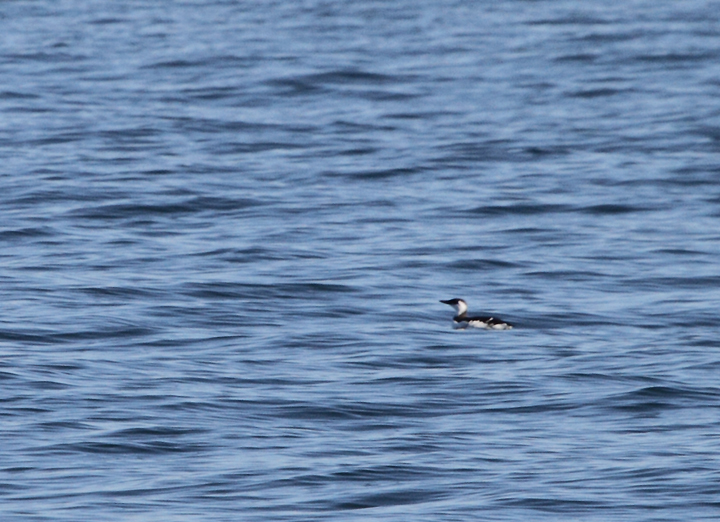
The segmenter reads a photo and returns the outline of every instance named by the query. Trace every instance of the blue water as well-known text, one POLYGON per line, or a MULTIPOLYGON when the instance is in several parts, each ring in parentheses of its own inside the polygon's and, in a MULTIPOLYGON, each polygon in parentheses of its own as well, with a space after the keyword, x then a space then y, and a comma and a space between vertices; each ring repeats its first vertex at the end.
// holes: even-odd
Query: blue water
POLYGON ((0 3, 0 420, 0 519, 44 521, 361 521, 661 521, 720 520, 720 11, 715 2, 479 1, 115 2, 27 0, 0 3), (452 310, 438 300, 466 298, 472 312, 496 314, 516 325, 512 331, 452 330, 452 310))

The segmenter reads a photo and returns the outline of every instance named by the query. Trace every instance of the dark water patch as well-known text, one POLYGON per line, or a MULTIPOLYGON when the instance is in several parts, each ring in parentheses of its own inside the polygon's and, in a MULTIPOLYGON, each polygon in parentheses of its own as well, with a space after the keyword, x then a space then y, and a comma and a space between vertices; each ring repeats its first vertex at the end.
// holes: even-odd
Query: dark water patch
POLYGON ((161 130, 155 127, 143 126, 131 127, 119 129, 112 129, 100 131, 98 134, 99 137, 108 139, 114 142, 121 142, 127 140, 132 140, 133 142, 137 142, 139 138, 152 138, 160 136, 163 132, 161 130))
POLYGON ((590 99, 615 96, 622 94, 626 94, 631 91, 627 89, 607 88, 596 88, 592 89, 586 89, 578 90, 567 93, 568 96, 578 98, 583 98, 590 99))
POLYGON ((657 277, 635 278, 624 278, 621 283, 637 290, 653 290, 660 291, 664 289, 702 289, 717 288, 720 283, 720 276, 677 276, 673 277, 657 277))
POLYGON ((708 252, 704 252, 696 250, 684 248, 660 248, 653 251, 652 253, 660 255, 685 256, 689 256, 694 258, 699 257, 705 256, 711 254, 708 252))
POLYGON ((689 188, 707 186, 716 187, 720 187, 720 179, 718 176, 720 169, 717 165, 701 164, 703 165, 690 165, 669 170, 672 175, 659 179, 652 180, 650 183, 656 183, 659 185, 667 185, 685 187, 689 188))
POLYGON ((375 464, 377 465, 360 466, 345 470, 333 473, 327 478, 331 480, 336 479, 340 481, 361 481, 376 480, 386 478, 390 478, 393 480, 410 480, 432 474, 435 470, 426 466, 414 465, 392 464, 375 464))
POLYGON ((613 373, 606 373, 595 371, 584 371, 580 372, 573 372, 567 373, 561 377, 564 380, 575 383, 581 383, 587 381, 596 381, 600 384, 606 386, 613 383, 631 383, 636 382, 634 378, 613 373))
POLYGON ((261 133, 274 134, 279 133, 284 131, 296 133, 308 133, 315 132, 319 129, 312 125, 302 125, 288 123, 276 124, 259 121, 255 122, 251 122, 243 120, 233 119, 217 118, 213 119, 205 117, 170 117, 169 120, 179 131, 206 134, 214 134, 218 133, 227 134, 239 133, 246 134, 261 133))
POLYGON ((704 62, 718 59, 719 52, 702 52, 688 53, 666 52, 668 53, 644 54, 636 55, 631 58, 635 61, 656 64, 671 67, 673 66, 678 67, 684 66, 689 67, 695 62, 704 62))
POLYGON ((26 383, 26 386, 32 389, 39 390, 64 390, 73 387, 69 384, 61 382, 49 380, 34 380, 26 383))
POLYGON ((86 132, 66 131, 62 131, 48 137, 38 138, 28 141, 29 145, 37 147, 41 147, 51 145, 58 145, 84 141, 88 139, 86 132))
MULTIPOLYGON (((323 335, 323 323, 313 323, 318 328, 311 334, 302 336, 292 335, 287 335, 287 342, 289 347, 304 350, 317 350, 324 349, 337 351, 341 351, 348 354, 356 354, 347 356, 354 360, 355 357, 364 357, 368 355, 366 352, 366 337, 355 333, 353 329, 358 327, 360 321, 354 323, 338 321, 334 322, 339 329, 346 328, 350 329, 347 335, 323 335)), ((356 313, 370 313, 366 310, 360 309, 356 313)), ((343 364, 350 364, 350 360, 346 360, 343 364)), ((298 317, 302 314, 295 314, 298 317)), ((264 366, 264 362, 259 364, 264 366)), ((324 312, 328 313, 327 308, 324 312)), ((350 314, 354 313, 351 309, 350 314)))
MULTIPOLYGON (((32 189, 17 197, 13 202, 21 206, 41 205, 51 203, 92 202, 96 202, 100 195, 94 191, 78 192, 69 187, 66 189, 49 189, 42 187, 33 187, 32 189)), ((47 176, 46 181, 63 181, 65 176, 47 176)), ((109 193, 104 194, 104 196, 121 197, 123 193, 114 191, 109 193)), ((81 177, 78 172, 74 176, 81 177)), ((46 175, 51 173, 45 172, 46 175)))
POLYGON ((549 145, 539 146, 535 145, 535 146, 526 147, 521 150, 528 156, 543 157, 547 156, 550 157, 567 155, 571 153, 571 148, 563 145, 549 145))
MULTIPOLYGON (((213 259, 221 259, 227 262, 237 264, 249 264, 261 261, 282 260, 287 258, 288 252, 278 252, 276 249, 263 247, 250 247, 246 248, 221 248, 212 250, 196 252, 191 256, 207 257, 213 259)), ((297 257, 308 259, 323 259, 324 255, 317 253, 303 253, 297 257)))
POLYGON ((391 75, 372 73, 356 70, 339 70, 314 74, 293 76, 273 79, 265 82, 266 85, 284 96, 302 96, 333 93, 337 95, 354 97, 374 101, 405 101, 419 97, 416 93, 397 90, 398 86, 411 83, 414 77, 403 75, 391 75), (383 89, 376 88, 383 85, 383 89))
POLYGON ((155 455, 203 452, 207 449, 205 445, 196 443, 172 443, 161 440, 155 440, 141 443, 127 442, 83 442, 58 444, 32 449, 30 452, 56 455, 91 454, 118 455, 155 455))
POLYGON ((187 89, 183 91, 188 100, 195 100, 208 101, 228 99, 232 99, 237 98, 239 94, 237 87, 231 86, 229 87, 214 87, 212 88, 208 87, 200 89, 187 89))
POLYGON ((517 234, 535 236, 543 234, 547 234, 549 232, 547 228, 533 227, 517 227, 519 228, 514 228, 502 230, 504 234, 517 234))
POLYGON ((615 316, 597 313, 590 313, 578 311, 568 311, 563 309, 556 312, 548 313, 523 314, 521 318, 515 319, 504 313, 500 316, 509 321, 519 329, 530 329, 547 330, 567 328, 602 327, 622 325, 629 326, 635 326, 632 317, 624 316, 615 316))
POLYGON ((428 503, 440 500, 449 496, 449 494, 430 489, 394 488, 389 491, 360 495, 350 499, 335 503, 328 508, 332 510, 355 510, 394 506, 402 506, 416 504, 428 503))
MULTIPOLYGON (((702 125, 693 130, 693 134, 706 138, 714 143, 720 143, 720 127, 713 125, 702 125)), ((713 166, 712 168, 716 173, 718 169, 717 166, 713 166)))
POLYGON ((50 53, 42 51, 38 52, 16 53, 6 53, 2 56, 7 60, 12 61, 36 62, 53 64, 57 63, 80 62, 87 58, 87 55, 77 55, 66 52, 57 51, 50 53))
POLYGON ((70 373, 82 370, 87 367, 85 365, 73 362, 63 362, 59 363, 55 362, 44 362, 38 366, 38 371, 54 371, 59 372, 70 373))
POLYGON ((24 239, 32 239, 42 237, 52 237, 56 236, 56 231, 49 227, 29 227, 12 230, 8 230, 0 231, 0 241, 18 241, 24 239))
POLYGON ((343 150, 338 152, 338 155, 345 156, 363 156, 373 154, 379 151, 378 149, 373 147, 355 147, 343 150))
POLYGON ((423 97, 419 94, 410 92, 386 91, 374 89, 375 90, 368 90, 357 94, 358 97, 364 99, 372 101, 393 101, 397 102, 408 101, 423 97))
MULTIPOLYGON (((709 310, 696 310, 689 312, 679 312, 655 313, 651 312, 647 314, 647 319, 643 320, 642 322, 638 321, 638 325, 646 328, 653 328, 666 329, 670 327, 691 329, 700 328, 715 328, 720 326, 720 316, 711 309, 709 310)), ((668 303, 668 305, 676 308, 680 303, 676 301, 668 303)))
POLYGON ((59 430, 73 430, 84 431, 93 430, 94 426, 89 423, 74 421, 50 421, 48 422, 42 422, 37 424, 38 429, 49 432, 55 432, 59 430))
POLYGON ((39 95, 31 93, 14 91, 0 91, 0 100, 27 99, 38 99, 42 98, 39 95))
POLYGON ((583 213, 594 215, 614 215, 627 214, 639 212, 647 212, 657 210, 659 209, 655 207, 621 204, 598 204, 582 207, 581 206, 578 210, 583 213))
POLYGON ((9 381, 15 379, 20 379, 20 374, 19 376, 16 372, 8 371, 0 371, 0 381, 9 381))
POLYGON ((109 204, 71 210, 68 215, 72 217, 96 220, 114 220, 149 217, 166 217, 204 212, 230 212, 244 210, 249 208, 261 206, 264 202, 251 199, 238 199, 219 197, 196 196, 192 198, 179 200, 172 203, 141 203, 109 204))
POLYGON ((452 164, 454 162, 462 162, 485 163, 526 161, 532 158, 532 154, 527 154, 517 148, 517 143, 511 140, 497 139, 487 139, 474 142, 461 142, 450 145, 442 146, 439 150, 445 154, 436 161, 442 165, 452 164))
POLYGON ((414 120, 429 121, 440 118, 445 117, 459 116, 461 113, 449 110, 436 111, 419 110, 419 111, 394 113, 390 113, 383 116, 386 119, 409 120, 414 120))
POLYGON ((372 181, 373 180, 378 180, 389 179, 397 177, 408 177, 412 175, 417 174, 423 171, 423 169, 417 168, 395 168, 391 169, 384 169, 372 171, 360 172, 350 172, 342 175, 355 179, 372 181))
POLYGON ((104 435, 106 437, 111 437, 123 439, 152 438, 158 437, 162 438, 167 437, 180 437, 194 435, 202 435, 208 433, 208 430, 204 428, 188 428, 159 426, 153 427, 139 427, 125 428, 110 432, 104 435))
MULTIPOLYGON (((385 368, 434 368, 453 367, 457 364, 461 364, 462 358, 453 357, 452 361, 443 356, 433 356, 424 354, 406 354, 370 360, 365 358, 361 360, 347 362, 350 364, 370 369, 385 368)), ((372 379, 385 383, 410 383, 414 382, 419 384, 427 379, 423 378, 419 378, 415 379, 407 376, 399 376, 397 377, 372 379)), ((426 347, 427 350, 436 350, 440 351, 447 350, 448 346, 441 344, 426 347)))
POLYGON ((5 341, 24 342, 32 345, 39 344, 52 344, 59 341, 51 330, 50 331, 38 328, 33 330, 5 329, 0 329, 0 340, 5 341))
POLYGON ((116 339, 127 339, 144 337, 152 334, 156 332, 155 328, 132 325, 108 326, 99 326, 95 329, 82 329, 68 328, 69 331, 62 332, 54 331, 48 331, 43 334, 30 334, 8 333, 0 332, 0 339, 7 337, 9 339, 23 339, 37 343, 74 343, 84 341, 90 341, 116 339))
POLYGON ((226 406, 222 402, 215 399, 209 400, 175 398, 171 403, 158 404, 157 409, 163 412, 176 412, 189 413, 193 412, 197 413, 210 412, 220 412, 225 411, 226 406))
POLYGON ((212 196, 199 196, 189 200, 186 204, 194 210, 204 212, 209 211, 215 213, 220 212, 242 210, 253 207, 262 206, 265 202, 257 199, 243 198, 231 198, 212 196))
MULTIPOLYGON (((0 494, 9 496, 11 495, 17 498, 23 492, 31 491, 31 486, 27 485, 16 484, 11 482, 0 481, 0 494)), ((28 467, 13 467, 11 468, 0 468, 0 472, 11 474, 17 474, 22 475, 34 471, 34 468, 28 467)))
POLYGON ((566 514, 564 515, 577 516, 582 515, 587 516, 600 510, 605 510, 615 506, 608 502, 584 500, 575 500, 553 497, 555 498, 531 497, 532 496, 514 499, 506 499, 499 502, 501 505, 512 507, 520 507, 530 509, 543 513, 566 514))
MULTIPOLYGON (((8 107, 3 109, 5 113, 11 114, 15 113, 20 114, 47 114, 51 113, 58 112, 58 109, 53 107, 48 106, 28 105, 22 105, 20 106, 16 106, 8 107)), ((6 144, 15 143, 9 141, 0 140, 0 144, 6 144)))
POLYGON ((323 86, 354 85, 372 86, 379 85, 389 85, 411 81, 413 77, 405 75, 390 75, 378 73, 374 73, 352 69, 338 70, 321 73, 307 74, 274 79, 267 82, 269 86, 290 87, 296 91, 311 91, 320 90, 323 86))
POLYGON ((35 470, 33 469, 35 468, 24 466, 17 466, 13 467, 3 468, 1 470, 2 472, 11 473, 24 473, 35 470))
POLYGON ((96 18, 88 21, 89 24, 98 25, 106 25, 125 24, 131 21, 129 18, 107 17, 99 17, 101 18, 96 18))
POLYGON ((111 220, 163 215, 183 214, 193 212, 186 202, 178 202, 180 203, 162 204, 110 204, 87 208, 78 209, 71 212, 72 217, 90 219, 111 220))
POLYGON ((579 11, 572 13, 563 13, 556 18, 541 18, 541 19, 525 21, 524 24, 534 26, 563 26, 568 25, 591 26, 606 25, 613 24, 614 20, 603 17, 598 17, 579 11))
POLYGON ((199 67, 205 64, 204 60, 199 60, 175 59, 177 60, 172 60, 156 62, 148 65, 141 66, 141 68, 148 69, 171 69, 184 68, 199 67))
POLYGON ((716 389, 708 390, 702 390, 679 386, 651 386, 645 387, 605 399, 599 405, 615 410, 642 413, 653 413, 664 410, 675 410, 690 407, 709 407, 720 410, 720 390, 716 389))
POLYGON ((219 154, 249 154, 272 151, 291 150, 300 149, 304 148, 304 145, 296 142, 282 141, 255 141, 247 143, 226 143, 220 144, 214 147, 213 151, 219 154))
POLYGON ((304 96, 312 94, 318 94, 324 92, 325 90, 322 85, 318 85, 301 77, 290 77, 288 78, 276 79, 265 82, 267 85, 281 92, 283 96, 304 96))
POLYGON ((129 299, 153 298, 162 294, 156 290, 145 289, 136 286, 128 287, 122 287, 112 286, 110 287, 79 287, 74 290, 78 292, 90 296, 100 298, 120 298, 129 299))
MULTIPOLYGON (((235 341, 241 341, 251 336, 249 333, 240 331, 229 335, 217 334, 204 337, 186 338, 177 336, 171 337, 159 338, 155 337, 147 339, 138 340, 136 346, 140 346, 156 348, 172 348, 176 349, 195 346, 200 347, 210 342, 225 343, 235 348, 236 344, 235 341)), ((184 307, 184 308, 175 307, 178 311, 172 314, 166 314, 165 317, 171 317, 176 318, 185 315, 198 316, 197 309, 184 307)), ((234 322, 231 324, 239 325, 238 316, 233 314, 234 322)))
MULTIPOLYGON (((305 476, 309 482, 325 483, 330 482, 350 483, 357 482, 366 483, 369 481, 380 481, 384 480, 395 481, 410 481, 420 479, 431 475, 438 470, 428 468, 425 466, 415 466, 391 464, 383 464, 381 465, 361 466, 353 467, 347 470, 337 472, 324 475, 315 475, 305 476)), ((303 479, 303 477, 296 477, 292 480, 303 479)))
POLYGON ((296 405, 281 407, 277 413, 280 418, 291 420, 312 420, 317 422, 324 421, 351 420, 358 416, 341 408, 327 406, 313 405, 296 405))
MULTIPOLYGON (((697 336, 693 336, 688 339, 684 339, 684 343, 688 346, 692 347, 707 348, 711 348, 708 352, 708 357, 712 358, 715 350, 717 347, 712 331, 703 334, 703 337, 697 336)), ((720 367, 720 361, 716 362, 712 361, 704 361, 699 363, 690 365, 693 368, 706 368, 709 370, 714 370, 720 367)))
POLYGON ((447 265, 447 269, 458 270, 489 270, 513 268, 518 268, 523 265, 496 259, 466 259, 452 262, 447 265))
POLYGON ((466 212, 470 214, 487 217, 506 216, 511 216, 516 215, 525 216, 562 213, 572 210, 571 205, 555 204, 545 204, 537 203, 519 202, 514 204, 502 205, 489 205, 477 207, 466 212))
POLYGON ((557 57, 553 60, 559 63, 569 62, 572 63, 592 63, 599 59, 600 55, 593 53, 574 53, 557 57))
MULTIPOLYGON (((304 311, 304 316, 309 319, 316 318, 335 319, 350 318, 354 320, 360 320, 362 315, 370 312, 370 309, 356 306, 347 306, 342 308, 310 307, 304 311)), ((300 343, 301 346, 313 345, 316 346, 325 344, 325 341, 318 341, 317 337, 313 335, 305 342, 300 343)), ((330 345, 336 346, 334 339, 330 345)))
POLYGON ((172 170, 168 169, 148 169, 150 170, 145 170, 141 172, 142 177, 151 176, 165 176, 170 175, 176 173, 172 170))
POLYGON ((220 299, 252 298, 259 300, 274 298, 291 299, 304 299, 326 295, 355 293, 359 291, 354 286, 330 283, 288 283, 266 284, 247 284, 231 282, 225 283, 192 283, 184 285, 182 293, 194 297, 220 299))
POLYGON ((277 413, 281 418, 290 419, 322 421, 343 420, 379 419, 409 419, 416 418, 418 414, 418 407, 397 404, 383 403, 365 403, 361 401, 353 401, 342 404, 331 404, 308 403, 289 404, 278 409, 277 413))
POLYGON ((387 131, 394 131, 398 129, 393 126, 385 124, 375 123, 373 124, 350 121, 340 119, 342 120, 335 120, 332 124, 334 129, 337 133, 352 136, 358 135, 358 134, 387 131))
POLYGON ((617 26, 614 30, 599 32, 592 32, 585 34, 580 34, 573 39, 578 42, 597 44, 604 44, 609 43, 624 42, 641 39, 643 38, 643 33, 639 31, 627 31, 619 30, 617 26))
POLYGON ((397 83, 400 78, 410 79, 406 76, 382 74, 369 72, 356 69, 347 69, 343 70, 338 70, 304 76, 309 80, 319 83, 342 84, 352 83, 353 84, 370 84, 374 85, 387 83, 392 84, 397 83))

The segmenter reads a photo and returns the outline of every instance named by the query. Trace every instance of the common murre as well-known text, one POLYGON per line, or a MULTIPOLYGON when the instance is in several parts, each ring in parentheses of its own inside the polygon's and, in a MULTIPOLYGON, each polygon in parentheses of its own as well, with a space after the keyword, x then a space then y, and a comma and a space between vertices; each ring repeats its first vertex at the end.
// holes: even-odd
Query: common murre
POLYGON ((457 315, 453 317, 453 323, 455 328, 464 328, 469 327, 502 330, 508 330, 514 328, 511 324, 506 322, 499 318, 495 317, 472 317, 467 315, 468 305, 463 299, 456 298, 448 300, 440 300, 440 302, 455 307, 457 311, 457 315))

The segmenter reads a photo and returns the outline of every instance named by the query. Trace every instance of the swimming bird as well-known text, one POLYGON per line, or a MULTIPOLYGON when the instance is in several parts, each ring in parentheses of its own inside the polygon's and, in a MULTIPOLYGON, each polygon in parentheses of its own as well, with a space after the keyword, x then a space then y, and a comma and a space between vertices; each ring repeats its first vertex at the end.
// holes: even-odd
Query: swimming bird
POLYGON ((457 311, 457 315, 453 317, 453 324, 455 328, 464 328, 469 327, 499 330, 508 330, 514 327, 510 324, 497 317, 472 317, 467 315, 468 305, 463 299, 454 298, 449 300, 442 300, 439 302, 455 307, 457 311))

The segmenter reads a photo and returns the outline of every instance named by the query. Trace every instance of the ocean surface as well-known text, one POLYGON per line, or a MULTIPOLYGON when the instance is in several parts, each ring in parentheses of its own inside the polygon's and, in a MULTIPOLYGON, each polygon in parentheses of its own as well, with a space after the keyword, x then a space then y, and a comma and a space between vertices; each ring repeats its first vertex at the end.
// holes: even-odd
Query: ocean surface
POLYGON ((22 0, 0 2, 0 520, 4 521, 594 521, 720 521, 720 5, 713 1, 494 0, 490 1, 128 1, 22 0), (453 330, 451 309, 439 299, 467 299, 471 312, 495 314, 516 325, 512 331, 453 330))

